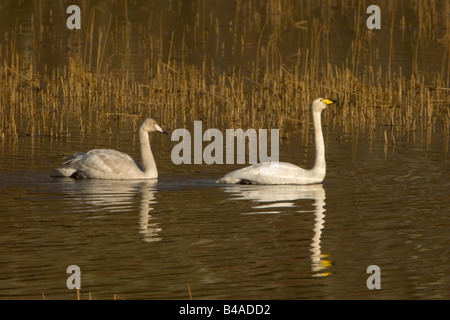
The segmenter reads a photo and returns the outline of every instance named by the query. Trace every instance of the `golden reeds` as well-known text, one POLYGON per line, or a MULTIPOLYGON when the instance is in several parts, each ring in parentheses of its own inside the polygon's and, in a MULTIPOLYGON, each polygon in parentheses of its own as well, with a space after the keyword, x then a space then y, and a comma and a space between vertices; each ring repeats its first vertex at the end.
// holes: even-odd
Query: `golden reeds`
MULTIPOLYGON (((406 19, 406 6, 396 2, 383 7, 384 28, 378 32, 365 28, 365 2, 353 1, 342 2, 334 8, 306 0, 300 4, 286 0, 237 2, 233 20, 225 24, 201 1, 192 4, 193 21, 182 26, 182 31, 165 32, 164 21, 147 8, 148 24, 134 24, 129 20, 131 3, 116 3, 126 7, 122 17, 107 8, 92 7, 88 12, 84 31, 70 35, 67 46, 84 46, 67 52, 67 64, 50 69, 37 65, 39 58, 23 59, 16 43, 18 35, 8 37, 10 43, 3 43, 0 49, 0 140, 17 138, 20 134, 60 136, 73 133, 86 134, 91 131, 111 132, 108 126, 112 117, 132 117, 135 121, 148 114, 158 117, 167 127, 175 128, 197 119, 205 121, 209 127, 280 128, 282 132, 293 125, 308 133, 310 100, 318 96, 329 96, 339 100, 339 106, 324 119, 349 131, 371 130, 380 125, 391 127, 393 133, 406 135, 425 129, 429 141, 435 124, 442 121, 447 141, 449 133, 449 90, 450 68, 449 23, 450 5, 427 1, 415 1, 408 9, 416 19, 417 27, 410 38, 412 55, 409 65, 400 67, 394 62, 396 52, 394 31, 404 34, 412 22, 406 19), (334 34, 338 17, 347 20, 355 35, 342 63, 333 62, 334 47, 340 45, 340 34, 334 34), (444 50, 440 70, 427 74, 420 68, 426 46, 441 45, 444 50), (139 51, 149 53, 143 60, 139 78, 130 68, 131 41, 137 45, 139 51), (217 58, 206 55, 188 63, 186 56, 198 49, 208 51, 209 42, 217 58), (219 59, 229 55, 249 61, 247 65, 222 64, 219 59), (299 46, 295 54, 283 52, 284 41, 296 41, 299 46), (288 39, 281 34, 291 29, 288 39)), ((184 3, 174 1, 162 15, 174 19, 181 15, 184 3)), ((40 29, 37 39, 41 39, 45 29, 40 29)))

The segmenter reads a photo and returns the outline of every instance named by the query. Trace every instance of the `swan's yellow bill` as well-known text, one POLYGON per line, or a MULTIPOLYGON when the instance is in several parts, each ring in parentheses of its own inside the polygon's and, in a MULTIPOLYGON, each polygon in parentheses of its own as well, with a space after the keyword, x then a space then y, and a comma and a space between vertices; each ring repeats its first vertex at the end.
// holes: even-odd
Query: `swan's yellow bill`
POLYGON ((326 99, 321 100, 327 104, 327 105, 334 104, 336 101, 331 100, 327 99, 326 99))

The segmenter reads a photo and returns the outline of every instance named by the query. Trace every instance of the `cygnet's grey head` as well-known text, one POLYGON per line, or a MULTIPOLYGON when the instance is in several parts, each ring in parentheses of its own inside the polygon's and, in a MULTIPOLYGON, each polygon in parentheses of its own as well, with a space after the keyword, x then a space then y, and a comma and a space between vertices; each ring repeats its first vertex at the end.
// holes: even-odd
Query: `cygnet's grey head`
POLYGON ((150 118, 147 118, 143 120, 140 127, 143 131, 151 133, 152 132, 159 132, 164 134, 168 134, 167 132, 160 127, 154 119, 150 118))

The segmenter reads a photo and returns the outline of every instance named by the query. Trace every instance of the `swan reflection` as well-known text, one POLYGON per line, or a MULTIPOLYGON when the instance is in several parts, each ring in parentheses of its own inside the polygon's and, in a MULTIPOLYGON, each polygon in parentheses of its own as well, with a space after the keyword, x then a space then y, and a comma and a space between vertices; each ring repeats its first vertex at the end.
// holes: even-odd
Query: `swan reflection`
MULTIPOLYGON (((64 179, 63 184, 63 190, 72 198, 85 204, 93 207, 90 211, 95 212, 106 211, 110 212, 127 211, 131 211, 135 209, 136 205, 136 198, 140 196, 139 207, 139 233, 142 237, 142 240, 146 242, 153 242, 162 241, 158 235, 162 229, 150 213, 154 208, 154 206, 157 202, 155 197, 157 180, 104 180, 90 179, 82 180, 64 179)), ((83 206, 83 211, 90 210, 83 206)))
MULTIPOLYGON (((228 185, 224 187, 224 191, 232 195, 231 200, 251 200, 257 204, 252 206, 253 212, 243 214, 276 214, 281 213, 282 208, 294 208, 296 200, 313 200, 314 225, 313 228, 314 234, 311 245, 311 268, 314 276, 321 277, 328 276, 330 273, 326 271, 331 265, 330 261, 325 259, 328 256, 321 253, 321 238, 325 220, 325 190, 321 184, 314 184, 310 185, 278 185, 274 186, 266 185, 228 185)), ((307 212, 305 211, 296 211, 299 212, 307 212)))

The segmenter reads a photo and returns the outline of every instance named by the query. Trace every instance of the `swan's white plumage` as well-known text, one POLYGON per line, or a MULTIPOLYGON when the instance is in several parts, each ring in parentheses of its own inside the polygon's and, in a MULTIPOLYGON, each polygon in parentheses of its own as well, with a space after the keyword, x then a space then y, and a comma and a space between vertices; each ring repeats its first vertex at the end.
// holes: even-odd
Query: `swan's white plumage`
POLYGON ((222 178, 218 180, 218 183, 241 183, 243 180, 253 184, 313 184, 322 182, 326 172, 322 174, 314 172, 311 170, 305 170, 293 164, 284 162, 274 162, 272 163, 265 163, 255 164, 229 173, 222 178))
POLYGON ((150 146, 148 134, 151 132, 157 132, 166 133, 153 119, 147 118, 142 123, 139 130, 142 166, 141 166, 130 156, 122 152, 111 149, 93 149, 86 153, 77 153, 70 157, 64 162, 62 167, 54 169, 57 176, 97 179, 155 179, 159 176, 157 170, 150 146))
POLYGON ((308 184, 321 183, 325 177, 326 171, 325 156, 325 152, 321 122, 321 112, 329 105, 336 102, 328 99, 318 98, 313 101, 311 106, 315 136, 316 158, 313 168, 310 170, 303 169, 295 165, 289 163, 281 162, 264 163, 256 164, 230 172, 216 182, 221 183, 226 183, 235 184, 244 182, 254 184, 296 184, 301 185, 308 184))

